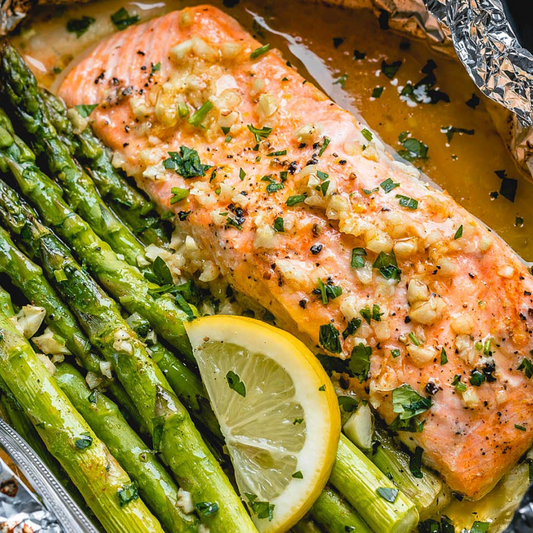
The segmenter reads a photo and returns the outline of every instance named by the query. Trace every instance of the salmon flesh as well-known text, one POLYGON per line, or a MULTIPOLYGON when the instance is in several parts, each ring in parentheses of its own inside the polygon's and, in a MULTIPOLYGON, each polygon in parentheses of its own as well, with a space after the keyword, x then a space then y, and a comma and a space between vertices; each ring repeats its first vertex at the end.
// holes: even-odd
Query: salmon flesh
POLYGON ((300 337, 333 368, 346 373, 351 387, 364 396, 409 447, 421 446, 425 462, 441 473, 451 489, 474 499, 486 494, 533 443, 532 331, 533 325, 533 279, 524 264, 506 244, 446 194, 425 184, 415 166, 393 159, 377 136, 305 79, 275 51, 254 40, 234 19, 210 5, 180 10, 117 33, 101 43, 67 75, 59 90, 68 105, 99 104, 89 118, 95 132, 114 152, 114 161, 165 211, 174 212, 180 250, 189 252, 203 282, 223 276, 234 288, 272 312, 279 325, 300 337))

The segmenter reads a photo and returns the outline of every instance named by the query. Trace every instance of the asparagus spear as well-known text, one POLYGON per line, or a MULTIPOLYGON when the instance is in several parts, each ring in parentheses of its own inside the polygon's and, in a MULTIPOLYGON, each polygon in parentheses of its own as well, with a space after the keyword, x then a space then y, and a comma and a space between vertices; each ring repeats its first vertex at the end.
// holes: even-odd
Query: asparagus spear
POLYGON ((362 519, 333 489, 326 487, 314 504, 311 511, 311 516, 315 521, 323 526, 325 530, 331 533, 344 532, 372 533, 372 531, 362 519))
POLYGON ((294 533, 321 533, 322 529, 310 518, 304 518, 294 526, 291 531, 294 533))
POLYGON ((341 433, 336 461, 331 475, 330 481, 337 489, 360 514, 363 519, 373 530, 382 533, 401 533, 413 530, 418 522, 419 516, 415 506, 361 451, 341 433))
POLYGON ((102 393, 90 390, 81 374, 72 366, 64 363, 57 366, 55 377, 59 385, 99 438, 106 444, 113 455, 138 485, 140 494, 143 499, 160 520, 162 524, 168 531, 189 532, 197 531, 198 521, 194 515, 184 513, 178 505, 179 496, 177 487, 167 472, 150 450, 131 428, 121 414, 117 406, 102 393))
POLYGON ((421 477, 417 477, 411 472, 409 455, 397 448, 383 429, 377 428, 376 437, 379 444, 369 458, 378 468, 395 482, 399 489, 409 497, 415 504, 419 512, 422 521, 433 515, 437 514, 449 498, 442 481, 432 472, 424 467, 420 469, 421 477))
POLYGON ((35 165, 35 155, 23 141, 14 134, 10 120, 4 111, 0 110, 0 170, 11 173, 17 182, 22 192, 34 205, 45 222, 58 232, 106 289, 113 296, 131 313, 137 313, 143 317, 171 344, 192 360, 192 351, 183 324, 191 316, 178 307, 173 297, 169 294, 156 294, 160 287, 148 281, 138 270, 119 258, 109 245, 97 236, 90 226, 63 201, 62 190, 35 165))
MULTIPOLYGON (((90 349, 90 342, 78 327, 76 320, 44 276, 41 268, 17 249, 7 232, 0 227, 0 271, 8 275, 12 281, 24 294, 28 300, 46 309, 47 313, 46 318, 50 327, 67 341, 67 346, 79 358, 86 369, 100 374, 100 360, 90 349)), ((197 376, 159 343, 148 348, 152 358, 164 373, 172 388, 181 400, 191 411, 194 417, 200 420, 216 437, 221 435, 217 422, 202 385, 197 376)), ((0 179, 0 216, 13 233, 20 233, 27 224, 27 216, 34 216, 31 208, 20 203, 17 193, 0 179)), ((119 383, 111 381, 109 388, 114 397, 138 426, 144 425, 131 400, 119 383)), ((38 257, 39 253, 38 249, 29 250, 33 256, 38 257)))
POLYGON ((61 141, 45 113, 37 92, 37 81, 15 48, 6 41, 1 44, 0 76, 2 80, 4 94, 10 102, 21 125, 27 132, 31 138, 34 151, 46 160, 51 173, 58 179, 62 186, 67 200, 85 220, 89 220, 95 232, 101 237, 106 236, 115 250, 125 256, 130 264, 136 265, 139 257, 144 257, 144 248, 134 236, 116 217, 99 196, 91 179, 72 158, 67 147, 61 141))
MULTIPOLYGON (((62 337, 66 342, 66 346, 79 360, 86 369, 101 376, 103 385, 108 386, 115 398, 119 401, 129 418, 134 420, 139 427, 142 423, 131 400, 119 383, 107 380, 101 373, 101 360, 93 351, 89 341, 79 328, 74 317, 49 284, 39 266, 32 262, 17 249, 10 237, 8 232, 0 227, 0 272, 8 275, 12 282, 24 295, 30 302, 44 308, 46 312, 45 321, 52 331, 62 337)), ((0 180, 0 193, 2 197, 2 202, 9 202, 12 190, 5 183, 0 180)))
POLYGON ((131 480, 71 404, 25 338, 21 336, 5 312, 0 312, 0 375, 32 421, 51 454, 59 461, 108 533, 139 532, 163 532, 159 523, 139 498, 131 480))
POLYGON ((112 164, 110 154, 88 126, 79 134, 74 133, 72 124, 67 114, 67 109, 62 99, 39 86, 38 91, 48 117, 63 142, 69 149, 72 155, 80 161, 94 181, 100 194, 113 208, 120 218, 139 239, 145 244, 155 244, 159 246, 165 246, 168 242, 168 237, 161 219, 155 209, 155 205, 140 192, 128 183, 112 164))
POLYGON ((122 317, 116 303, 107 296, 82 267, 78 265, 68 250, 57 237, 35 219, 30 210, 19 202, 20 208, 18 215, 27 217, 23 232, 7 218, 3 221, 10 224, 11 231, 20 231, 19 237, 27 249, 40 256, 42 264, 49 278, 55 281, 56 288, 69 304, 93 344, 98 346, 105 359, 111 363, 116 374, 136 406, 140 415, 153 438, 156 449, 160 450, 182 488, 190 493, 204 523, 220 532, 255 532, 253 524, 227 478, 202 439, 191 420, 187 411, 175 396, 161 371, 149 356, 144 345, 122 317), (209 511, 218 510, 210 513, 205 511, 207 502, 209 511))

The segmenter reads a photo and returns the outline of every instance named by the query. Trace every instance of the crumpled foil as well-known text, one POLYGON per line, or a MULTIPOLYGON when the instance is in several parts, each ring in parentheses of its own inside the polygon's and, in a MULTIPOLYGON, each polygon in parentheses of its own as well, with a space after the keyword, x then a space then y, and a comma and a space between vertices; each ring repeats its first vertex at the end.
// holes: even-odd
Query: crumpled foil
POLYGON ((0 461, 0 533, 63 533, 63 530, 55 518, 42 504, 1 458, 0 461))

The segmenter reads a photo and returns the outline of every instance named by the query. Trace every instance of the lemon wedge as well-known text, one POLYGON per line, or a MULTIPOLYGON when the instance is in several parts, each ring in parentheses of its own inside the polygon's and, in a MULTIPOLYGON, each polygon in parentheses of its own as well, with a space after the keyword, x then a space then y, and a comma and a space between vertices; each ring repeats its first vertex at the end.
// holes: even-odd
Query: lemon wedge
POLYGON ((242 497, 247 504, 259 533, 271 533, 287 531, 306 514, 325 486, 335 460, 340 431, 340 419, 338 402, 330 380, 318 361, 307 347, 288 333, 257 320, 241 317, 216 315, 196 319, 186 326, 203 381, 222 430, 235 471, 236 480, 242 497))

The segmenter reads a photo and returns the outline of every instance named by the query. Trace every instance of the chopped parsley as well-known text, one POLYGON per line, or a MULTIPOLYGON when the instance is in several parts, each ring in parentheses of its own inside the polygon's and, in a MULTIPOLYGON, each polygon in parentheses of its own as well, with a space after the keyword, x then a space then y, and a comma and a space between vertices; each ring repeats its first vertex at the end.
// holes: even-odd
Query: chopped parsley
POLYGON ((321 157, 327 148, 331 141, 332 140, 327 137, 324 137, 323 140, 321 148, 318 154, 319 157, 321 157))
POLYGON ((280 150, 278 151, 272 152, 267 154, 267 157, 274 157, 287 155, 287 150, 280 150))
POLYGON ((385 193, 388 193, 401 185, 398 183, 393 182, 392 178, 387 178, 387 179, 380 183, 380 187, 382 188, 385 193))
POLYGON ((100 104, 87 105, 89 104, 85 105, 75 105, 75 108, 78 113, 82 118, 86 118, 90 116, 93 111, 100 104))
POLYGON ((140 21, 140 17, 136 14, 130 15, 127 10, 122 6, 118 11, 111 15, 111 20, 114 25, 118 30, 122 30, 140 21))
POLYGON ((117 491, 117 494, 119 501, 120 506, 122 507, 126 505, 132 501, 138 499, 139 497, 137 485, 134 481, 131 484, 125 485, 117 491))
POLYGON ((248 493, 245 492, 244 494, 248 500, 248 504, 253 514, 254 514, 260 519, 267 519, 272 522, 273 519, 273 514, 275 505, 268 502, 257 501, 257 495, 248 493))
POLYGON ((251 59, 255 59, 269 51, 270 47, 270 46, 269 42, 261 47, 258 48, 251 52, 250 57, 251 59))
POLYGON ((349 368, 354 376, 358 378, 361 383, 367 380, 370 368, 370 357, 372 354, 372 349, 370 346, 366 346, 362 343, 360 343, 352 349, 351 356, 349 363, 349 368))
POLYGON ((527 358, 524 358, 518 367, 518 370, 523 372, 528 379, 531 379, 533 376, 533 361, 527 358))
POLYGON ((474 129, 468 130, 469 129, 460 128, 452 126, 449 126, 441 128, 441 132, 445 133, 449 144, 453 138, 455 133, 462 134, 470 135, 474 135, 475 134, 475 130, 474 129))
POLYGON ((367 323, 370 324, 372 320, 379 322, 383 313, 380 312, 380 307, 377 303, 372 306, 372 310, 367 306, 361 309, 360 313, 367 323))
POLYGON ((447 363, 448 361, 446 350, 443 346, 440 353, 440 365, 443 365, 447 363))
POLYGON ((376 492, 382 497, 382 498, 391 503, 395 502, 399 493, 399 489, 384 487, 379 487, 376 492))
POLYGON ((273 224, 273 227, 276 232, 284 232, 284 219, 281 217, 276 217, 273 224))
POLYGON ((472 526, 472 527, 469 532, 470 533, 486 533, 489 529, 490 523, 487 522, 475 521, 472 526))
POLYGON ((172 275, 165 261, 159 256, 157 256, 154 261, 152 265, 152 272, 148 271, 144 272, 144 277, 150 281, 162 287, 164 286, 173 285, 173 280, 172 275))
POLYGON ((414 453, 410 455, 409 468, 414 477, 419 479, 423 478, 423 473, 421 469, 422 463, 423 448, 416 446, 414 453))
POLYGON ((67 23, 66 28, 68 32, 72 33, 76 33, 77 38, 81 37, 95 21, 94 17, 90 17, 85 15, 78 19, 70 19, 67 23))
POLYGON ((187 316, 187 320, 190 321, 194 320, 195 318, 194 312, 192 308, 182 294, 178 293, 176 294, 175 295, 175 299, 176 303, 184 312, 187 316))
POLYGON ((210 516, 214 514, 219 511, 219 506, 217 502, 198 502, 195 507, 199 511, 200 515, 205 517, 210 516))
POLYGON ((349 336, 355 334, 358 329, 361 325, 362 324, 362 320, 358 318, 352 318, 348 323, 346 329, 345 329, 342 334, 344 340, 345 339, 349 336))
POLYGON ((194 112, 192 116, 188 119, 188 123, 196 127, 200 127, 202 122, 204 121, 208 113, 213 109, 213 105, 211 101, 207 99, 207 101, 203 103, 201 107, 194 112))
POLYGON ((330 299, 332 300, 338 297, 342 294, 342 289, 340 286, 336 286, 329 282, 325 284, 320 278, 318 281, 318 290, 321 295, 323 305, 327 305, 330 299))
POLYGON ((514 427, 518 430, 522 431, 526 431, 526 428, 525 427, 521 425, 515 424, 514 427))
POLYGON ((399 142, 404 148, 398 151, 399 155, 408 161, 412 162, 419 159, 426 159, 428 151, 428 146, 422 142, 414 138, 406 136, 409 134, 407 132, 403 132, 399 137, 399 142))
POLYGON ((292 478, 299 479, 303 479, 303 475, 301 471, 296 471, 292 476, 292 478))
POLYGON ((89 433, 83 433, 79 438, 75 439, 74 443, 76 447, 77 448, 81 450, 88 448, 92 445, 93 440, 89 433))
POLYGON ((338 401, 339 405, 345 412, 350 413, 348 412, 353 412, 357 406, 358 402, 357 401, 354 397, 348 396, 338 396, 338 401))
POLYGON ((399 69, 402 65, 402 61, 401 60, 395 61, 389 64, 384 60, 383 60, 381 64, 381 71, 387 78, 392 79, 394 78, 399 69))
POLYGON ((241 168, 240 167, 239 173, 239 177, 242 182, 246 176, 246 172, 241 168))
POLYGON ((516 179, 508 178, 505 170, 499 170, 494 172, 502 181, 500 188, 499 194, 505 197, 508 201, 514 202, 516 194, 518 183, 516 179))
POLYGON ((350 264, 352 268, 361 268, 365 266, 365 257, 367 256, 366 249, 359 247, 352 249, 351 262, 350 264))
POLYGON ((373 134, 368 129, 364 128, 361 131, 361 133, 365 139, 369 141, 369 142, 373 140, 373 134))
POLYGON ((360 51, 356 49, 354 50, 353 59, 356 60, 361 60, 365 59, 366 55, 366 53, 364 52, 360 52, 360 51))
MULTIPOLYGON (((422 396, 417 392, 408 384, 404 384, 392 391, 393 412, 398 414, 397 420, 393 422, 394 428, 403 430, 412 431, 412 427, 409 421, 422 414, 428 410, 432 404, 431 398, 422 396)), ((414 426, 416 431, 420 431, 421 427, 414 426)))
POLYGON ((246 397, 246 387, 244 383, 236 373, 232 371, 228 371, 226 375, 226 379, 230 388, 236 392, 243 397, 246 397))
POLYGON ((304 419, 302 418, 296 418, 295 420, 294 418, 293 425, 301 425, 299 424, 303 423, 304 419))
POLYGON ((269 194, 274 193, 285 188, 283 183, 278 183, 272 182, 267 185, 266 190, 269 194))
POLYGON ((88 401, 91 403, 96 404, 97 402, 96 395, 96 391, 92 391, 90 395, 88 397, 88 401))
POLYGON ((394 358, 396 358, 400 356, 400 354, 401 354, 399 349, 391 349, 391 356, 394 358))
POLYGON ((305 201, 306 197, 306 195, 295 195, 291 196, 287 199, 286 204, 288 206, 292 206, 296 205, 305 201))
POLYGON ((324 392, 326 389, 326 385, 324 384, 320 386, 318 390, 321 392, 324 392))
POLYGON ((472 95, 470 99, 465 102, 467 106, 472 107, 470 108, 474 109, 479 105, 480 101, 479 97, 476 94, 472 93, 472 95))
POLYGON ((467 388, 466 384, 462 383, 461 380, 461 376, 456 374, 453 379, 451 384, 455 389, 456 391, 460 392, 464 392, 468 389, 467 388))
POLYGON ((344 90, 346 82, 348 78, 348 74, 343 74, 332 83, 340 85, 344 90))
POLYGON ((161 69, 161 62, 159 62, 155 64, 152 63, 151 66, 151 74, 153 74, 161 69))
POLYGON ((366 195, 370 195, 378 191, 379 189, 379 187, 377 187, 371 190, 367 189, 362 189, 362 192, 366 195))
POLYGON ((398 267, 396 257, 393 251, 388 254, 385 252, 380 252, 373 264, 373 268, 378 269, 381 274, 385 279, 389 280, 393 280, 400 281, 401 277, 401 271, 398 267))
POLYGON ((475 369, 471 372, 471 376, 469 380, 470 384, 477 387, 484 383, 486 379, 484 373, 476 369, 475 369))
POLYGON ((319 335, 319 343, 327 350, 333 353, 341 353, 341 345, 339 337, 340 336, 339 332, 332 323, 328 323, 320 326, 319 335))
POLYGON ((457 240, 463 236, 463 225, 460 225, 455 234, 454 235, 454 240, 457 240))
POLYGON ((418 202, 417 200, 403 195, 397 194, 395 197, 400 200, 399 201, 400 206, 405 207, 412 210, 416 210, 418 207, 418 202))
POLYGON ((384 88, 385 87, 378 86, 373 89, 372 94, 371 93, 372 98, 380 98, 383 92, 384 88))
POLYGON ((205 172, 212 166, 202 164, 200 160, 198 152, 185 146, 181 146, 179 152, 169 152, 169 158, 163 161, 163 166, 167 169, 173 169, 180 175, 186 179, 191 178, 205 176, 205 172))
POLYGON ((260 128, 262 129, 257 128, 250 124, 250 125, 247 126, 248 130, 253 134, 255 141, 257 144, 257 146, 253 148, 257 151, 259 143, 264 139, 268 138, 269 136, 272 132, 272 128, 266 127, 260 128))
POLYGON ((172 195, 170 199, 170 204, 173 205, 185 199, 189 196, 189 189, 178 187, 172 187, 171 190, 172 195))

